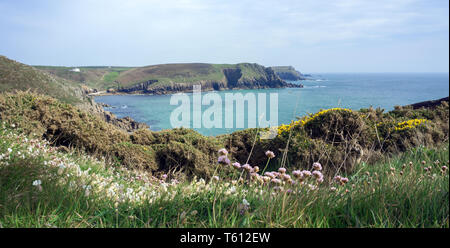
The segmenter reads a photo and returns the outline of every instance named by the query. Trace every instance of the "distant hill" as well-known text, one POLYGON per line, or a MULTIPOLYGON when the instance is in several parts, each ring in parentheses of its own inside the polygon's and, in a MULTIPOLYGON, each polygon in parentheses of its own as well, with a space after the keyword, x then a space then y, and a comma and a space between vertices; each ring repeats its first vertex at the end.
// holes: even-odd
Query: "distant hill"
POLYGON ((76 104, 84 102, 83 91, 80 84, 72 81, 55 76, 30 66, 11 60, 4 56, 0 56, 0 92, 10 92, 18 90, 29 90, 48 95, 67 103, 76 104))
POLYGON ((136 68, 128 70, 120 74, 115 81, 118 83, 118 90, 125 92, 139 92, 159 94, 192 90, 192 85, 197 84, 201 84, 204 90, 238 89, 295 87, 299 87, 299 85, 292 85, 287 83, 274 73, 272 69, 261 65, 248 63, 232 64, 216 64, 194 63, 188 63, 186 64, 170 64, 156 65, 136 68))
POLYGON ((307 78, 293 67, 291 66, 274 66, 272 67, 271 67, 280 78, 284 80, 304 80, 307 78))

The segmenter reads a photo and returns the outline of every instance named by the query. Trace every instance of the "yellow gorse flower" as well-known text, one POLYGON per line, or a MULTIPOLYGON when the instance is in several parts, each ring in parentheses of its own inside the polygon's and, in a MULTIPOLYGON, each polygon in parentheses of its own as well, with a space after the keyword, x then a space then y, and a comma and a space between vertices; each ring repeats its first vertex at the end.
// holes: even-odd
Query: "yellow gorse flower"
POLYGON ((397 125, 395 128, 396 132, 397 131, 408 129, 412 129, 415 128, 420 125, 423 124, 431 122, 425 119, 412 119, 407 121, 397 123, 397 125))
POLYGON ((302 118, 302 119, 295 121, 293 121, 289 124, 283 124, 278 127, 278 134, 282 134, 283 133, 288 132, 295 126, 299 126, 297 125, 303 126, 305 125, 316 118, 325 114, 332 111, 339 111, 352 112, 352 110, 343 108, 330 108, 332 109, 323 110, 315 114, 311 114, 302 118))

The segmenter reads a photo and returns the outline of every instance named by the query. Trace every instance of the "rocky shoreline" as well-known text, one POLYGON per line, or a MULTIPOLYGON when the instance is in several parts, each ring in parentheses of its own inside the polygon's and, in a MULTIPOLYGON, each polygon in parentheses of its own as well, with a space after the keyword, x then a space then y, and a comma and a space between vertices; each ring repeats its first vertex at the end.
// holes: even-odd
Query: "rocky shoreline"
MULTIPOLYGON (((161 87, 157 87, 150 89, 142 90, 132 89, 114 90, 100 91, 96 91, 92 93, 89 93, 86 95, 95 97, 96 96, 119 95, 166 95, 180 93, 193 93, 192 85, 175 84, 172 86, 161 87)), ((266 85, 258 85, 244 84, 243 86, 237 87, 229 88, 224 85, 220 83, 215 82, 213 83, 200 83, 203 92, 212 91, 236 90, 251 89, 259 89, 282 88, 302 88, 305 86, 303 84, 299 84, 287 83, 275 87, 271 87, 266 85)))

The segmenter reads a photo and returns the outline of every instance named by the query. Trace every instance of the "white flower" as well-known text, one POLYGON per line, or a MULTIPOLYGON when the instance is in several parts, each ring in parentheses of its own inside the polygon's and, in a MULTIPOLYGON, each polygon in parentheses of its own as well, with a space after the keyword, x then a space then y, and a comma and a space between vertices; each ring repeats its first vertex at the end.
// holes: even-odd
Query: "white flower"
POLYGON ((9 153, 12 153, 13 150, 10 148, 7 149, 9 153))
POLYGON ((37 186, 41 185, 42 181, 41 183, 41 180, 36 180, 35 181, 34 180, 32 184, 33 186, 37 186))
POLYGON ((248 206, 250 205, 248 201, 244 198, 243 201, 243 205, 248 206))

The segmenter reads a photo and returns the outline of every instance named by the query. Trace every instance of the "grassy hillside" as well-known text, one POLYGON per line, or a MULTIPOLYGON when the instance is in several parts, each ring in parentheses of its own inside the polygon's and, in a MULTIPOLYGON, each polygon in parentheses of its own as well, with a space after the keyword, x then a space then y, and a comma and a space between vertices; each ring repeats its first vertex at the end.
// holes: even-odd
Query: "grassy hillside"
POLYGON ((29 66, 9 59, 3 56, 0 56, 0 92, 8 92, 18 90, 30 90, 49 95, 65 102, 75 104, 80 103, 84 100, 82 96, 82 91, 80 85, 72 81, 57 77, 29 66))
POLYGON ((261 77, 263 76, 263 72, 260 67, 254 64, 249 64, 245 63, 241 64, 212 64, 190 63, 188 64, 170 64, 158 65, 136 68, 122 74, 117 80, 125 87, 132 85, 138 82, 142 82, 154 79, 159 80, 158 84, 179 83, 191 83, 201 81, 214 81, 218 82, 227 80, 223 72, 224 69, 242 69, 242 80, 249 80, 253 78, 261 77))
POLYGON ((101 90, 105 90, 112 87, 117 87, 116 80, 120 74, 128 70, 133 69, 132 67, 112 67, 102 66, 80 67, 71 67, 49 66, 33 66, 36 68, 47 72, 62 78, 83 84, 87 85, 91 88, 101 90), (70 71, 75 68, 79 68, 80 72, 70 71))

